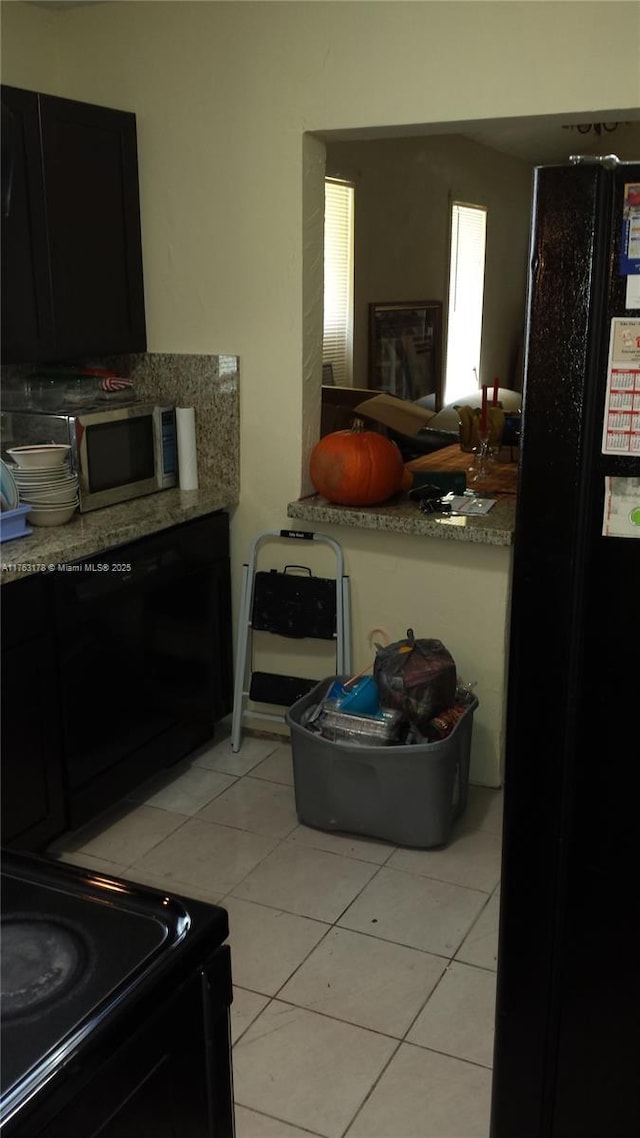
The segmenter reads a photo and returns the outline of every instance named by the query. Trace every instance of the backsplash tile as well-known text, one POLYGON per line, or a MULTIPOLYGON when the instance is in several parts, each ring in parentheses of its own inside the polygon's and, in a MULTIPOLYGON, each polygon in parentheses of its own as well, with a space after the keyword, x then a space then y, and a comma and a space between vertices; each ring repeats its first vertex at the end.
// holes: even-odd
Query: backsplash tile
POLYGON ((220 356, 148 353, 129 356, 129 377, 134 381, 137 397, 141 400, 195 408, 199 486, 204 489, 218 488, 237 500, 239 489, 239 362, 236 356, 220 356))

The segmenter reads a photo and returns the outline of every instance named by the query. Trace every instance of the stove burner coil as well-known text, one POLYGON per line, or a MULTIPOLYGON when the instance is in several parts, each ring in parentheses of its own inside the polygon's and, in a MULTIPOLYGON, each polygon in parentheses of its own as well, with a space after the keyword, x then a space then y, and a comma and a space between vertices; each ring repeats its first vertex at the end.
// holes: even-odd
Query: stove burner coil
POLYGON ((63 996, 77 981, 84 971, 87 959, 87 953, 82 938, 78 933, 61 922, 34 917, 22 918, 10 918, 2 920, 2 961, 0 995, 3 1017, 12 1018, 29 1015, 63 996))

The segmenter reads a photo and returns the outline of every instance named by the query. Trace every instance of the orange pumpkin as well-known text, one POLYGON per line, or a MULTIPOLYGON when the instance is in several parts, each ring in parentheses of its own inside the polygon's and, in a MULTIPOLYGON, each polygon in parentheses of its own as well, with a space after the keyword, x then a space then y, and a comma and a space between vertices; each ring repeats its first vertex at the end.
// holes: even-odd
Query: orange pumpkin
POLYGON ((380 433, 365 430, 362 421, 356 420, 351 429, 334 432, 321 438, 312 451, 310 462, 310 476, 315 489, 330 502, 343 505, 371 505, 385 501, 400 489, 404 468, 402 457, 398 447, 380 433))

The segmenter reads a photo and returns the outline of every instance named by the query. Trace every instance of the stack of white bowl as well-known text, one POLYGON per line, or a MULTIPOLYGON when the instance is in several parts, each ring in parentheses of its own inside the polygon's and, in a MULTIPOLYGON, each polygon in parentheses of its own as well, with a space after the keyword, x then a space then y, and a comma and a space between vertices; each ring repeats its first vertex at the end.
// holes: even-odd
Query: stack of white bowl
POLYGON ((7 453, 15 463, 12 473, 19 490, 20 502, 33 506, 26 517, 34 526, 55 526, 64 524, 70 521, 78 505, 78 481, 76 475, 71 471, 68 460, 70 445, 43 444, 35 446, 21 446, 8 449, 7 453))

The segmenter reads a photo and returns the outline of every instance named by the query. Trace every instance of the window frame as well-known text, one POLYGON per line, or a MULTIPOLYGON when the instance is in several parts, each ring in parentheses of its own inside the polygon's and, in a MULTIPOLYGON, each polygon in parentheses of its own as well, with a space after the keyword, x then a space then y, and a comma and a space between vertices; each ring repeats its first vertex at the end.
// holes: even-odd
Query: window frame
MULTIPOLYGON (((449 217, 450 230, 449 239, 449 267, 447 289, 446 335, 444 372, 443 381, 445 406, 473 392, 473 375, 475 374, 475 387, 480 387, 485 294, 488 218, 488 208, 480 203, 464 201, 450 196, 449 217), (471 360, 468 370, 468 384, 451 375, 453 367, 459 368, 460 352, 454 361, 452 347, 454 343, 464 343, 468 347, 470 333, 467 321, 463 336, 460 329, 461 319, 452 320, 452 297, 460 288, 459 260, 460 222, 456 218, 456 212, 465 210, 482 215, 484 222, 482 236, 482 269, 476 276, 476 284, 481 280, 479 310, 476 314, 474 340, 477 350, 469 353, 471 360)), ((470 248, 468 244, 466 256, 470 258, 470 248)))
POLYGON ((353 379, 355 241, 355 184, 348 179, 325 176, 324 180, 325 198, 323 257, 324 274, 323 283, 323 367, 331 364, 334 384, 352 386, 353 379), (336 203, 334 211, 334 238, 331 245, 328 236, 330 218, 328 214, 328 190, 330 186, 340 187, 346 191, 340 212, 336 203), (335 282, 333 300, 328 305, 328 280, 332 273, 335 282), (332 313, 331 323, 328 327, 327 311, 330 306, 332 313), (340 281, 335 280, 339 274, 340 281))

